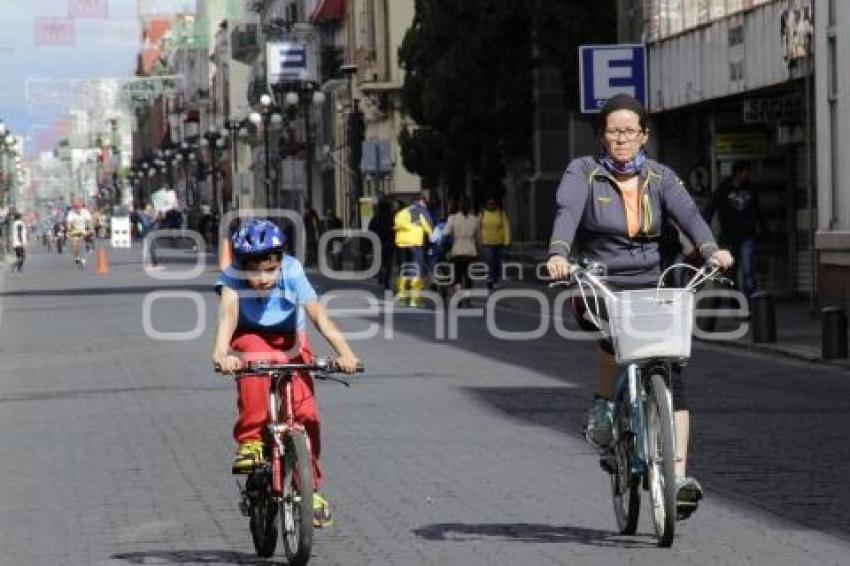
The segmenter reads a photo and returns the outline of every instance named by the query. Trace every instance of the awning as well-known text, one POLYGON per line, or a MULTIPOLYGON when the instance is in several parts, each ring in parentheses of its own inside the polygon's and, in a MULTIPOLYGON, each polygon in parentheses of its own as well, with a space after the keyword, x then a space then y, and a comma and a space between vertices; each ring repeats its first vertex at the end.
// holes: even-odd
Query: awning
POLYGON ((346 0, 321 0, 316 9, 310 17, 310 21, 315 24, 320 24, 332 21, 340 20, 344 18, 346 13, 346 0))

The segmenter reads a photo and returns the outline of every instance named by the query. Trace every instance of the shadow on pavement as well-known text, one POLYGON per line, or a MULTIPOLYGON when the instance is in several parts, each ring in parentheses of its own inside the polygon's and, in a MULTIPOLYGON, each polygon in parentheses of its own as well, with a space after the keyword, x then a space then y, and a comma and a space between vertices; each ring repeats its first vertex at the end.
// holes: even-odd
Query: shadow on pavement
POLYGON ((527 388, 507 387, 464 387, 464 391, 478 400, 510 417, 524 422, 555 429, 568 434, 580 435, 588 405, 588 397, 586 393, 573 387, 531 387, 527 388))
POLYGON ((479 540, 483 538, 498 538, 503 540, 533 543, 557 543, 561 544, 574 543, 602 547, 631 548, 653 548, 657 545, 649 538, 634 537, 619 535, 609 531, 571 526, 559 526, 540 524, 516 523, 498 524, 494 523, 480 524, 450 523, 439 523, 412 530, 414 534, 427 540, 438 541, 460 541, 479 540))
POLYGON ((153 551, 122 553, 109 557, 113 560, 122 560, 130 564, 222 564, 245 565, 264 565, 285 564, 285 562, 259 558, 254 555, 240 552, 219 550, 177 550, 163 551, 151 550, 153 551))

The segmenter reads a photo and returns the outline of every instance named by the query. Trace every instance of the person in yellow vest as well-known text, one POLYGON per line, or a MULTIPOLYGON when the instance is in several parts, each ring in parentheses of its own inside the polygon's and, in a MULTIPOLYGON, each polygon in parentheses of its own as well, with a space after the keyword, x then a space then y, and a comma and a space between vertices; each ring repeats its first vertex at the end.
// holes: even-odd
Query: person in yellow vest
POLYGON ((411 205, 400 210, 395 214, 393 226, 395 237, 395 243, 398 253, 399 275, 397 281, 397 295, 400 305, 407 301, 410 306, 415 307, 420 306, 421 292, 425 286, 424 277, 424 248, 427 237, 431 235, 433 223, 427 208, 427 196, 422 192, 411 205))
POLYGON ((491 292, 501 278, 502 272, 502 260, 504 249, 511 244, 510 226, 507 215, 497 204, 495 199, 489 198, 486 202, 480 218, 480 241, 482 258, 488 266, 488 288, 491 292))

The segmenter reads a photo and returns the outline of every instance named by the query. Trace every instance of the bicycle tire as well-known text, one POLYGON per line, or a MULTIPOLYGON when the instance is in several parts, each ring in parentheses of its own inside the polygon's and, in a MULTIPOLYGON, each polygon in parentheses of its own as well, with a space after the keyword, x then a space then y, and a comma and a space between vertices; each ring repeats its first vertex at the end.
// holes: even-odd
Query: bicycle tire
POLYGON ((611 447, 615 470, 610 474, 613 504, 619 532, 625 535, 634 535, 637 530, 640 511, 640 478, 633 473, 631 464, 634 459, 634 445, 635 439, 629 426, 628 406, 624 391, 620 396, 617 405, 619 409, 613 420, 613 426, 617 427, 617 443, 611 447))
POLYGON ((268 558, 274 555, 277 542, 277 506, 271 492, 271 477, 267 471, 257 471, 249 476, 246 482, 246 490, 249 494, 250 516, 249 525, 256 554, 262 558, 268 558))
POLYGON ((672 545, 675 535, 676 511, 675 452, 672 409, 664 376, 654 372, 649 381, 649 392, 646 405, 646 421, 648 445, 650 453, 648 457, 648 478, 653 524, 659 547, 668 547, 672 545))
POLYGON ((305 566, 310 559, 313 535, 313 493, 312 466, 305 433, 300 431, 288 433, 283 441, 285 449, 280 468, 283 472, 283 495, 280 512, 281 528, 281 536, 283 540, 285 555, 290 566, 305 566))

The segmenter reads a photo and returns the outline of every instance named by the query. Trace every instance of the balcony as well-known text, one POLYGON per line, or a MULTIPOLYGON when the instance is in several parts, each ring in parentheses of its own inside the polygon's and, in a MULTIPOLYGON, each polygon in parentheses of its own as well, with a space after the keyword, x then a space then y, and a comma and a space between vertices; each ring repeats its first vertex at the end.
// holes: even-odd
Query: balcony
POLYGON ((236 60, 246 63, 251 63, 260 53, 259 25, 255 23, 236 25, 232 31, 231 50, 231 56, 236 60))

